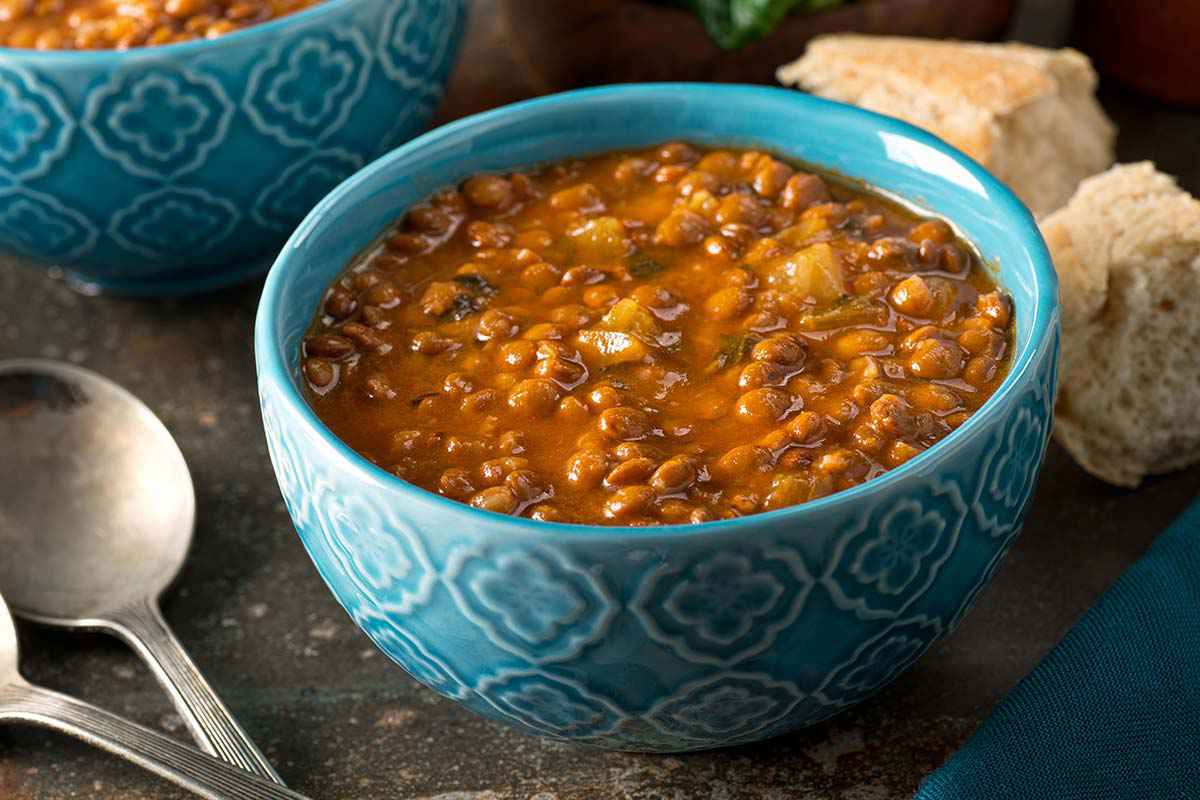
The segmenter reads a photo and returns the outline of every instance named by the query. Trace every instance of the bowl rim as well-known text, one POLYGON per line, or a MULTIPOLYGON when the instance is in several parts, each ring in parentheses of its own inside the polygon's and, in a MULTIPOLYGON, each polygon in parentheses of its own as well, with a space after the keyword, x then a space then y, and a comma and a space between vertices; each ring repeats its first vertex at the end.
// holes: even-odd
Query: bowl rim
POLYGON ((220 35, 211 39, 202 38, 162 45, 142 46, 124 49, 106 48, 91 50, 51 49, 46 50, 0 46, 0 58, 24 58, 42 62, 60 60, 86 65, 90 62, 98 62, 106 59, 135 56, 146 57, 154 55, 187 55, 194 51, 232 45, 256 35, 261 36, 298 20, 330 14, 341 7, 366 0, 320 0, 315 4, 292 13, 220 35))
MULTIPOLYGON (((574 90, 509 104, 445 124, 407 142, 360 169, 332 190, 304 219, 285 244, 265 280, 255 321, 254 342, 260 399, 264 382, 282 384, 283 401, 360 479, 364 488, 373 484, 393 487, 403 493, 419 493, 420 501, 453 514, 465 514, 479 524, 507 528, 511 533, 537 536, 666 538, 724 533, 741 526, 782 524, 812 514, 853 505, 865 497, 926 471, 958 444, 983 431, 1028 382, 1036 379, 1034 357, 1055 329, 1058 310, 1057 274, 1036 220, 1015 194, 971 158, 929 132, 892 117, 785 88, 745 84, 681 83, 614 84, 574 90), (491 128, 513 118, 562 106, 570 107, 620 95, 649 95, 695 91, 736 103, 738 96, 757 95, 785 98, 820 113, 855 118, 881 132, 897 134, 929 146, 952 159, 981 183, 1000 216, 1014 224, 1011 234, 1031 264, 1034 307, 1030 339, 1016 352, 1010 372, 994 393, 965 422, 940 441, 907 462, 858 485, 815 500, 746 516, 705 522, 639 526, 583 524, 542 521, 485 511, 426 490, 379 468, 343 442, 319 418, 292 382, 282 344, 274 335, 281 288, 296 251, 318 227, 343 215, 330 213, 361 186, 421 149, 471 130, 491 128)), ((917 209, 931 210, 912 201, 917 209)))

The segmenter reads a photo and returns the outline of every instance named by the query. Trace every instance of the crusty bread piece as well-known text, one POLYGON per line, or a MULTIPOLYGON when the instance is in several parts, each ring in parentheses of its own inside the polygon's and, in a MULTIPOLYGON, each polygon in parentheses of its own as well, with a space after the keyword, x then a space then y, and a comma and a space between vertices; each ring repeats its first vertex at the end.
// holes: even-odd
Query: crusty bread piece
POLYGON ((894 116, 931 131, 977 160, 1011 188, 1040 217, 1065 203, 1081 180, 1112 165, 1115 129, 1095 99, 1096 76, 1087 57, 1071 49, 1051 50, 1018 44, 986 44, 906 38, 837 34, 814 38, 803 57, 776 72, 781 83, 799 86, 816 94, 894 116))
POLYGON ((1145 475, 1169 471, 1200 461, 1200 202, 1179 188, 1173 179, 1146 162, 1120 166, 1084 181, 1068 205, 1046 218, 1041 226, 1060 276, 1064 334, 1059 395, 1055 419, 1055 435, 1082 467, 1103 480, 1122 486, 1136 487, 1145 475))

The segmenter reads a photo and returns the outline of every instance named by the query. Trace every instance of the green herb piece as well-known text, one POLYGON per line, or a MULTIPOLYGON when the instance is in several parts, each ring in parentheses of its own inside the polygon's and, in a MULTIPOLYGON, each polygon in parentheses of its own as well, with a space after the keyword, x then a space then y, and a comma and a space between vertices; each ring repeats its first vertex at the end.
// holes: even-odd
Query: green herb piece
POLYGON ((886 312, 882 305, 870 297, 850 294, 844 294, 824 309, 803 314, 796 323, 800 329, 808 331, 823 330, 851 325, 872 324, 879 324, 884 321, 886 312))
POLYGON ((627 265, 627 269, 631 276, 639 279, 643 279, 651 277, 663 271, 665 268, 660 262, 648 256, 642 255, 635 255, 628 260, 627 265))
POLYGON ((453 276, 452 280, 457 284, 465 288, 467 293, 459 294, 455 297, 449 310, 441 315, 442 319, 460 320, 483 309, 487 304, 487 298, 496 292, 497 288, 483 276, 475 273, 464 273, 453 276))
POLYGON ((719 338, 717 354, 709 366, 707 371, 711 374, 725 369, 733 365, 740 363, 746 359, 755 345, 763 338, 753 333, 744 334, 722 334, 719 338))
POLYGON ((453 281, 468 288, 477 293, 487 294, 491 294, 496 291, 496 287, 489 282, 486 278, 481 275, 474 273, 465 273, 453 276, 453 281))
POLYGON ((690 8, 700 17, 710 37, 723 49, 736 49, 773 31, 788 14, 798 12, 814 12, 842 5, 847 0, 679 0, 681 4, 690 8))

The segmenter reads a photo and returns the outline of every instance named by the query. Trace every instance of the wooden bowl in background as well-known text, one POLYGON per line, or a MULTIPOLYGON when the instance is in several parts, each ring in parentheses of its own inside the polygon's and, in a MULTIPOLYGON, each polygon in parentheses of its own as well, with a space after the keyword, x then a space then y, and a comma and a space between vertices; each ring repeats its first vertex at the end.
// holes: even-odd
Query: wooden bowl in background
POLYGON ((1101 72, 1146 95, 1181 106, 1200 107, 1200 60, 1197 56, 1197 43, 1200 39, 1200 0, 1160 0, 1156 2, 1129 2, 1125 0, 1090 0, 1076 6, 1076 25, 1080 44, 1092 58, 1101 72))
POLYGON ((815 14, 799 14, 788 17, 774 33, 739 50, 725 51, 712 42, 695 14, 668 3, 649 0, 473 0, 471 24, 438 121, 443 121, 524 98, 590 85, 645 81, 698 81, 775 83, 774 69, 800 56, 808 40, 820 34, 840 31, 966 39, 991 39, 1003 34, 1017 0, 860 0, 841 8, 815 14))
POLYGON ((644 0, 590 0, 586 2, 555 0, 498 0, 513 45, 522 53, 524 61, 548 91, 602 83, 676 80, 763 83, 774 82, 774 68, 800 56, 808 40, 820 34, 840 31, 966 39, 990 39, 1002 33, 1014 10, 1015 0, 864 0, 821 13, 790 15, 771 35, 734 51, 721 50, 707 35, 699 18, 689 11, 667 3, 644 0))

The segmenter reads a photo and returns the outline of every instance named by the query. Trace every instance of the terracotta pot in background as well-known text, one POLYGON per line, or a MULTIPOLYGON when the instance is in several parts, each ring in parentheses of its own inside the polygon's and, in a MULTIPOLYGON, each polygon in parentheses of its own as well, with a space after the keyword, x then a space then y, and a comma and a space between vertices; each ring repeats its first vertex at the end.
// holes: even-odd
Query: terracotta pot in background
POLYGON ((1091 57, 1100 71, 1144 94, 1172 103, 1189 106, 1200 106, 1200 61, 1196 50, 1200 35, 1200 0, 1158 0, 1154 2, 1131 2, 1127 0, 1085 0, 1077 5, 1076 28, 1081 46, 1091 57))
POLYGON ((770 36, 734 51, 724 51, 709 39, 699 19, 693 13, 666 2, 646 0, 498 0, 497 6, 507 28, 507 39, 521 62, 536 78, 540 90, 546 92, 604 83, 669 80, 774 83, 774 68, 800 56, 807 41, 818 34, 841 31, 967 39, 990 39, 1002 34, 1014 10, 1015 0, 863 0, 827 12, 789 16, 770 36))

